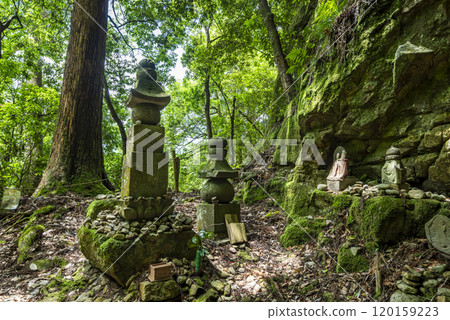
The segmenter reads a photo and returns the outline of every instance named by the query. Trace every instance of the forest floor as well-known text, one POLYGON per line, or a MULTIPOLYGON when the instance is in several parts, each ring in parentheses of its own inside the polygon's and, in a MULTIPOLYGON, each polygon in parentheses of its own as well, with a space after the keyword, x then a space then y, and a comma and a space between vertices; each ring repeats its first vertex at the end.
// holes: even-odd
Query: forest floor
MULTIPOLYGON (((312 242, 298 247, 285 248, 278 242, 286 224, 285 217, 279 208, 271 206, 271 201, 264 200, 250 206, 243 206, 241 215, 247 231, 248 243, 240 245, 232 245, 223 241, 204 240, 208 253, 205 258, 202 278, 196 277, 190 269, 175 268, 175 273, 181 273, 201 284, 200 292, 205 292, 212 286, 207 279, 222 281, 225 289, 218 301, 373 301, 375 293, 375 273, 376 263, 372 260, 370 271, 360 273, 336 273, 337 251, 350 233, 339 220, 328 222, 326 232, 331 241, 321 247, 312 242)), ((29 212, 52 204, 55 208, 53 212, 38 217, 36 222, 46 227, 40 240, 36 241, 30 252, 30 259, 21 264, 17 264, 17 240, 28 220, 19 221, 23 213, 0 217, 0 301, 140 301, 136 285, 123 289, 112 279, 91 266, 79 249, 76 234, 84 219, 86 210, 93 199, 70 194, 65 196, 57 196, 22 199, 17 212, 29 212), (32 267, 32 261, 49 258, 54 263, 40 271, 32 267)), ((382 292, 377 301, 389 301, 389 297, 396 289, 395 285, 406 265, 425 268, 444 263, 434 250, 429 248, 426 239, 414 239, 378 253, 378 266, 382 276, 382 292)), ((175 212, 182 212, 196 220, 196 205, 201 202, 197 194, 176 194, 180 201, 176 204, 175 212)), ((196 299, 195 295, 189 293, 189 288, 183 280, 182 301, 192 301, 196 299)), ((145 271, 136 281, 144 281, 148 275, 145 271)))

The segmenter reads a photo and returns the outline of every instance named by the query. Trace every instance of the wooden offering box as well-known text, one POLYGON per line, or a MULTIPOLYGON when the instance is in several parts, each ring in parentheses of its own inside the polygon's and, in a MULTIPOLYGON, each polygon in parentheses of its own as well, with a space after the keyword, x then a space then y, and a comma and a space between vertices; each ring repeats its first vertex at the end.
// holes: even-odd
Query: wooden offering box
POLYGON ((166 280, 170 278, 171 278, 172 272, 172 266, 168 263, 156 263, 158 264, 154 264, 150 265, 150 272, 149 279, 152 281, 159 281, 166 280))

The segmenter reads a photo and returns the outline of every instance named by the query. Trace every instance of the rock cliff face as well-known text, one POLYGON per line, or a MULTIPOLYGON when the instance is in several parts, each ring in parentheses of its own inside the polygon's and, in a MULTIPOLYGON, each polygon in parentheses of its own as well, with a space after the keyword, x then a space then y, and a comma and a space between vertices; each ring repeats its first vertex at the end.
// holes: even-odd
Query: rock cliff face
MULTIPOLYGON (((313 184, 324 180, 331 165, 334 149, 340 145, 347 149, 351 175, 380 181, 386 150, 392 145, 400 148, 403 161, 407 171, 407 182, 413 186, 440 192, 450 192, 450 97, 449 74, 449 2, 445 0, 379 0, 357 23, 347 45, 344 62, 339 62, 339 52, 335 52, 314 65, 312 71, 301 79, 300 94, 286 111, 283 122, 274 136, 279 139, 297 139, 299 145, 307 139, 313 139, 328 166, 319 166, 309 163, 297 164, 285 188, 285 206, 292 208, 293 191, 298 194, 299 184, 308 180, 313 184)), ((288 162, 294 165, 299 154, 299 147, 289 147, 288 162)), ((279 157, 279 150, 275 155, 275 162, 279 157)))

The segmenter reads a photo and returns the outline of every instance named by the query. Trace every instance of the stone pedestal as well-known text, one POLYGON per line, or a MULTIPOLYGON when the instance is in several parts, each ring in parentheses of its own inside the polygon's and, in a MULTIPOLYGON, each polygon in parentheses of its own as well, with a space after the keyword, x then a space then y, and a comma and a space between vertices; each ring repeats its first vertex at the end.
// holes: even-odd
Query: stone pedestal
POLYGON ((345 189, 356 182, 356 178, 350 177, 345 177, 342 181, 340 180, 327 180, 327 187, 328 191, 341 191, 345 189))
POLYGON ((96 232, 96 230, 88 229, 83 226, 79 229, 78 234, 80 249, 88 260, 97 268, 101 270, 113 278, 120 284, 124 286, 130 277, 138 272, 148 268, 151 263, 159 262, 160 258, 164 257, 179 258, 187 258, 191 260, 195 259, 195 250, 188 247, 189 243, 195 234, 192 230, 177 232, 166 232, 158 234, 150 234, 140 237, 133 246, 134 240, 129 240, 121 241, 96 232))
POLYGON ((238 216, 240 222, 240 204, 215 204, 203 203, 198 205, 197 210, 197 228, 200 230, 204 230, 208 232, 217 233, 227 233, 227 229, 225 221, 225 214, 233 214, 238 216))

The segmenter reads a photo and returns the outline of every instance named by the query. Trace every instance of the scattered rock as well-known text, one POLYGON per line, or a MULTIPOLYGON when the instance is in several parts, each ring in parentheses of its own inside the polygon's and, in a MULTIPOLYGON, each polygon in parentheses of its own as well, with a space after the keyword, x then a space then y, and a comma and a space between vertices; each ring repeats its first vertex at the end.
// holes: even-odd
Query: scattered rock
POLYGON ((219 280, 216 280, 211 282, 211 287, 215 289, 218 293, 224 292, 224 286, 223 282, 219 280))
POLYGON ((409 294, 403 292, 398 290, 399 291, 394 292, 390 298, 390 302, 422 302, 423 300, 420 296, 409 294))
POLYGON ((397 281, 397 285, 398 289, 399 289, 403 292, 407 294, 413 294, 413 295, 418 293, 418 289, 408 285, 404 282, 402 280, 398 280, 400 281, 397 281))
POLYGON ((142 301, 148 302, 151 301, 159 302, 166 301, 173 301, 181 295, 181 291, 178 285, 175 280, 172 279, 165 281, 152 282, 146 281, 140 283, 140 293, 142 301))
POLYGON ((425 192, 421 190, 417 189, 415 190, 410 190, 408 193, 409 197, 413 199, 424 199, 425 197, 425 192))

